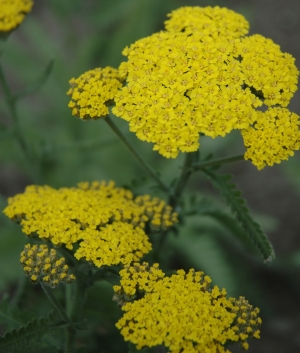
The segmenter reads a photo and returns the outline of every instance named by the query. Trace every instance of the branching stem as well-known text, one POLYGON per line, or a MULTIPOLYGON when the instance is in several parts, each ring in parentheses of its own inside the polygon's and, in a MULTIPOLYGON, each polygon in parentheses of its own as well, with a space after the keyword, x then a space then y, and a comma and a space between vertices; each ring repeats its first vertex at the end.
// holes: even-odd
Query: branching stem
POLYGON ((60 316, 64 322, 68 323, 73 326, 73 324, 67 315, 64 309, 57 299, 55 297, 50 289, 42 282, 40 282, 40 284, 47 297, 53 306, 60 316))
POLYGON ((144 158, 142 157, 129 141, 126 137, 121 131, 114 123, 108 115, 104 120, 117 135, 127 147, 133 155, 141 164, 148 173, 159 185, 162 189, 168 193, 172 192, 171 191, 169 187, 159 178, 157 174, 144 158))
POLYGON ((193 165, 192 168, 194 171, 198 171, 204 168, 216 166, 224 164, 233 162, 238 161, 244 160, 244 154, 237 154, 239 155, 235 155, 228 157, 221 158, 205 161, 207 162, 201 162, 193 165))

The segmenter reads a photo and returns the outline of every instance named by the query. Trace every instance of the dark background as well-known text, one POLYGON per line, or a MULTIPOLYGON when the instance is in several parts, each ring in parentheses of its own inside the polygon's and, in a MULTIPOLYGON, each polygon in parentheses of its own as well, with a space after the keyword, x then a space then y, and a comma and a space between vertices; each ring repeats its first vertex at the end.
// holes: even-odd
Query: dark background
MULTIPOLYGON (((225 0, 221 1, 139 0, 88 1, 72 0, 39 0, 24 22, 9 38, 4 48, 2 62, 13 90, 18 91, 37 78, 51 59, 55 59, 52 74, 40 91, 20 101, 18 107, 21 128, 35 155, 39 165, 38 176, 33 173, 17 143, 2 128, 0 138, 0 202, 3 210, 7 197, 23 191, 25 186, 32 183, 48 184, 55 187, 72 186, 81 181, 112 179, 119 185, 128 184, 133 177, 144 175, 142 169, 102 121, 83 122, 71 116, 66 93, 69 79, 95 67, 112 66, 117 67, 123 59, 121 52, 123 48, 140 38, 162 29, 166 14, 177 7, 187 5, 227 7, 243 14, 250 23, 250 34, 258 33, 271 39, 296 58, 296 65, 300 68, 300 0, 294 0, 225 0)), ((208 217, 193 217, 182 231, 181 237, 170 240, 174 268, 180 267, 202 269, 213 278, 215 284, 226 287, 230 295, 244 295, 255 305, 260 307, 263 320, 260 340, 250 342, 249 352, 296 353, 300 351, 300 214, 300 153, 296 152, 294 157, 278 165, 258 171, 250 162, 239 162, 222 168, 223 172, 232 173, 236 183, 246 199, 256 220, 260 222, 274 245, 277 257, 275 262, 270 268, 263 265, 260 259, 250 257, 238 246, 230 233, 208 217)), ((21 273, 18 258, 25 241, 20 229, 1 215, 0 222, 0 289, 2 294, 13 289, 21 273)), ((175 160, 167 160, 151 150, 151 146, 140 141, 130 134, 126 122, 119 121, 121 128, 161 174, 165 181, 171 180, 182 163, 182 156, 175 160)), ((218 157, 244 152, 242 141, 238 134, 233 133, 225 138, 203 139, 202 150, 204 155, 212 152, 218 157)), ((210 194, 215 198, 220 197, 200 175, 195 175, 191 181, 189 191, 210 194)), ((0 123, 7 127, 11 126, 11 120, 0 89, 0 123)), ((289 109, 300 115, 300 93, 296 92, 289 109)), ((243 351, 238 348, 232 348, 233 353, 243 351)), ((105 330, 98 334, 105 339, 105 330)))

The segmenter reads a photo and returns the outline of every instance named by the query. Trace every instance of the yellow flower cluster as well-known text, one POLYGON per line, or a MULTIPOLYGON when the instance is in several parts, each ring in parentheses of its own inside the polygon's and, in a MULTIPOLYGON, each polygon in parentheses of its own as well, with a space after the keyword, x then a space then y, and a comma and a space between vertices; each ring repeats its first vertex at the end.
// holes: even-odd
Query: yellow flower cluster
POLYGON ((57 255, 56 250, 52 249, 51 250, 45 245, 33 245, 27 244, 24 249, 21 253, 20 261, 22 265, 24 271, 27 276, 29 276, 30 281, 34 283, 41 281, 47 285, 51 286, 53 288, 57 286, 61 283, 68 284, 72 282, 76 279, 74 275, 68 273, 69 268, 67 264, 65 264, 65 260, 63 257, 58 259, 57 255))
POLYGON ((150 251, 151 245, 144 231, 146 224, 152 225, 154 229, 165 229, 177 222, 177 216, 165 202, 155 198, 151 199, 148 195, 140 196, 135 199, 131 191, 115 187, 113 182, 95 182, 91 183, 80 183, 77 188, 61 188, 57 190, 47 186, 28 186, 23 194, 19 194, 9 199, 4 212, 9 218, 21 224, 23 232, 29 236, 35 234, 42 239, 51 241, 54 245, 64 245, 69 249, 73 249, 73 244, 80 242, 75 254, 76 259, 84 258, 99 267, 103 265, 112 265, 121 263, 127 265, 134 261, 138 261, 142 256, 150 251))
MULTIPOLYGON (((173 211, 172 207, 166 204, 166 202, 160 199, 155 197, 153 198, 149 195, 141 195, 136 197, 134 201, 140 208, 144 216, 146 221, 149 221, 151 226, 152 230, 165 230, 173 225, 178 222, 177 213, 173 211)), ((144 227, 144 224, 141 225, 144 227)))
POLYGON ((230 299, 233 305, 231 311, 235 313, 236 316, 232 324, 232 328, 239 337, 239 341, 242 347, 246 350, 249 348, 248 339, 253 338, 260 339, 260 331, 259 329, 261 325, 262 321, 260 317, 258 316, 259 312, 258 308, 254 308, 249 303, 244 297, 240 297, 239 299, 231 298, 230 299))
POLYGON ((146 346, 151 347, 163 345, 172 353, 184 352, 188 353, 211 352, 222 353, 229 352, 223 345, 232 342, 240 342, 247 350, 247 338, 254 337, 259 338, 259 327, 261 320, 257 317, 258 309, 252 309, 243 298, 236 300, 231 298, 227 299, 225 290, 220 291, 217 286, 210 288, 211 279, 202 272, 196 272, 192 269, 186 274, 182 269, 170 277, 165 277, 156 265, 150 268, 145 264, 141 265, 135 264, 132 267, 127 267, 120 272, 121 278, 121 286, 115 286, 116 295, 114 299, 119 300, 121 292, 127 294, 130 301, 126 302, 126 296, 124 301, 118 303, 123 304, 122 309, 125 313, 116 325, 120 330, 125 339, 136 345, 138 350, 146 346), (141 293, 133 302, 132 297, 137 289, 141 293))
POLYGON ((108 114, 108 104, 109 106, 118 90, 122 85, 122 79, 117 69, 109 67, 102 68, 104 69, 98 68, 86 72, 77 78, 72 78, 69 82, 71 87, 67 93, 71 98, 71 100, 68 105, 72 110, 72 115, 76 116, 82 119, 96 119, 102 117, 106 117, 108 114))
POLYGON ((280 105, 284 107, 288 105, 295 92, 297 91, 298 76, 299 72, 294 64, 295 60, 290 54, 282 53, 279 46, 271 40, 259 35, 248 36, 235 43, 236 49, 236 54, 239 55, 241 62, 241 69, 244 83, 258 92, 261 93, 264 99, 264 104, 268 106, 280 105))
POLYGON ((221 37, 227 38, 238 38, 248 33, 249 27, 249 23, 242 15, 238 14, 233 11, 226 8, 221 8, 217 6, 213 8, 211 7, 186 7, 185 6, 173 11, 167 15, 170 19, 165 22, 165 27, 167 31, 174 32, 179 32, 183 31, 188 34, 192 34, 199 31, 203 37, 211 37, 217 39, 221 37))
POLYGON ((271 166, 275 163, 279 163, 283 160, 287 160, 289 156, 293 156, 295 150, 299 150, 300 146, 300 132, 299 127, 300 123, 298 115, 291 113, 287 108, 270 108, 265 112, 258 112, 255 124, 242 131, 245 146, 248 148, 244 156, 245 159, 250 159, 254 165, 256 165, 258 169, 262 169, 267 165, 271 166))
POLYGON ((0 32, 9 32, 18 26, 23 21, 26 14, 31 11, 33 4, 33 0, 0 0, 0 32))
POLYGON ((294 59, 291 55, 281 52, 279 46, 259 35, 241 38, 247 31, 248 25, 242 16, 226 9, 212 8, 184 7, 173 12, 166 24, 168 31, 157 33, 137 41, 122 52, 129 60, 121 64, 119 68, 120 75, 126 78, 126 85, 121 88, 114 98, 116 105, 112 110, 115 115, 129 122, 130 131, 134 132, 139 139, 154 143, 154 149, 166 158, 176 158, 179 152, 192 152, 198 150, 200 133, 213 138, 226 135, 234 129, 243 130, 252 127, 262 115, 257 108, 263 105, 272 106, 276 105, 287 106, 297 87, 299 73, 294 63, 294 59))

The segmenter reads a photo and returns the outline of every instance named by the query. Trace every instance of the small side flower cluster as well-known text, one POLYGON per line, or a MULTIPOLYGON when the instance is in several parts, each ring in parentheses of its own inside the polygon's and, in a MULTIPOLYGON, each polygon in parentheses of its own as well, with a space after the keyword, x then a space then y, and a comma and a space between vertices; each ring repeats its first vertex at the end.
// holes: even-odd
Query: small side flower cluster
POLYGON ((102 117, 106 117, 108 114, 108 107, 111 103, 118 90, 122 85, 122 80, 117 69, 107 67, 102 69, 98 68, 86 72, 77 78, 72 78, 69 82, 71 87, 67 93, 71 98, 71 100, 68 105, 72 110, 72 114, 84 120, 89 119, 96 119, 102 117))
POLYGON ((17 27, 24 19, 26 14, 31 11, 33 4, 33 0, 0 0, 0 33, 3 32, 7 33, 11 31, 17 27))
POLYGON ((250 347, 248 343, 247 340, 253 338, 260 339, 260 331, 259 329, 261 325, 262 321, 260 317, 258 316, 259 312, 259 308, 254 308, 249 303, 244 297, 240 297, 239 299, 231 298, 230 299, 233 305, 231 311, 235 313, 236 317, 232 323, 233 329, 239 337, 240 342, 242 347, 246 350, 250 347))
POLYGON ((24 249, 21 253, 20 261, 26 276, 29 276, 30 281, 34 283, 41 281, 45 284, 53 288, 57 287, 60 283, 67 284, 72 282, 76 279, 74 275, 68 273, 69 268, 65 261, 64 257, 58 258, 56 250, 52 249, 51 250, 45 245, 33 245, 27 244, 24 249))
POLYGON ((80 183, 77 188, 62 188, 57 190, 48 186, 28 186, 24 193, 16 195, 8 200, 9 205, 5 208, 4 212, 12 221, 20 222, 23 232, 29 236, 37 234, 39 238, 50 241, 57 246, 63 245, 72 250, 75 243, 80 243, 74 255, 78 259, 83 258, 97 266, 122 264, 127 265, 133 261, 137 261, 151 250, 151 245, 144 230, 146 224, 157 230, 168 228, 177 222, 177 214, 163 201, 146 195, 135 198, 130 190, 115 187, 113 182, 95 182, 91 183, 80 183))
POLYGON ((266 165, 272 165, 275 163, 280 163, 280 161, 285 160, 294 155, 294 151, 300 149, 300 132, 299 128, 300 122, 299 118, 295 113, 291 113, 287 108, 270 108, 265 112, 258 112, 257 115, 256 121, 253 125, 242 131, 244 143, 247 148, 244 158, 252 161, 252 163, 256 165, 258 169, 262 169, 266 165))
MULTIPOLYGON (((145 220, 150 222, 150 225, 153 230, 163 230, 167 229, 173 225, 178 222, 177 215, 173 210, 171 206, 167 205, 165 201, 155 197, 153 198, 149 195, 143 195, 135 197, 134 202, 139 206, 142 212, 145 217, 146 215, 145 220)), ((145 227, 145 223, 140 226, 145 227)))
POLYGON ((267 107, 278 105, 286 108, 297 89, 298 78, 299 72, 294 63, 295 59, 289 54, 281 52, 280 47, 271 40, 259 35, 252 35, 235 42, 236 54, 240 58, 241 64, 241 69, 245 85, 259 92, 263 98, 263 102, 267 107))
POLYGON ((259 309, 253 309, 243 297, 237 300, 232 298, 227 299, 225 289, 221 290, 216 286, 210 287, 211 279, 202 272, 195 272, 192 268, 187 274, 182 269, 170 277, 166 277, 163 272, 159 270, 158 265, 150 267, 146 263, 142 265, 136 264, 127 267, 120 272, 122 285, 113 287, 116 293, 114 299, 121 304, 124 315, 116 325, 120 330, 125 339, 136 345, 138 350, 146 346, 151 347, 163 345, 172 353, 184 351, 188 353, 205 352, 217 352, 222 353, 229 352, 223 345, 234 342, 239 342, 244 349, 248 349, 248 339, 254 337, 259 339, 259 327, 262 320, 257 316, 259 309))

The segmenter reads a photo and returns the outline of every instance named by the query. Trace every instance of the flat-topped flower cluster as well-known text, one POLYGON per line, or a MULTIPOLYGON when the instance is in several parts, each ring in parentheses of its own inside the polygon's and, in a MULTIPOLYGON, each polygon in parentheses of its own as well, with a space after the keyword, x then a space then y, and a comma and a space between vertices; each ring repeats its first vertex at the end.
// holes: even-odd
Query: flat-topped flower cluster
POLYGON ((259 338, 261 320, 258 316, 259 309, 252 307, 242 296, 238 299, 227 298, 225 289, 220 290, 217 286, 210 288, 211 279, 202 272, 195 272, 192 268, 187 274, 182 269, 168 278, 159 268, 157 263, 150 268, 147 263, 141 264, 136 263, 120 271, 121 279, 121 286, 115 286, 115 300, 121 305, 124 312, 123 317, 118 321, 117 325, 125 339, 135 344, 138 349, 163 345, 172 353, 186 352, 188 353, 209 352, 221 353, 230 352, 223 346, 228 343, 239 342, 244 349, 248 349, 249 345, 247 341, 251 338, 259 338))
POLYGON ((137 261, 151 250, 151 244, 144 230, 147 223, 154 230, 165 230, 177 222, 177 214, 162 200, 145 195, 134 197, 130 190, 115 187, 113 182, 95 182, 91 183, 81 183, 75 188, 62 188, 57 190, 48 186, 28 186, 24 193, 16 195, 8 200, 9 205, 5 208, 4 213, 11 219, 21 224, 23 232, 29 236, 37 235, 40 239, 49 241, 58 246, 64 246, 69 249, 73 249, 75 243, 79 244, 74 254, 76 259, 85 259, 98 267, 122 264, 127 265, 133 261, 137 261))
MULTIPOLYGON (((200 133, 211 137, 224 136, 234 130, 241 130, 247 150, 244 158, 250 160, 260 169, 267 165, 272 165, 286 159, 300 148, 299 117, 286 108, 297 89, 299 72, 294 63, 294 58, 289 54, 281 52, 280 47, 271 40, 259 35, 246 36, 250 26, 244 17, 228 9, 216 7, 183 7, 172 12, 165 24, 166 31, 160 32, 139 40, 122 52, 129 59, 120 65, 119 70, 119 86, 113 98, 115 105, 112 110, 115 115, 128 121, 130 130, 140 139, 154 144, 154 149, 166 158, 176 158, 180 152, 192 152, 198 150, 200 133), (282 122, 287 128, 281 128, 272 133, 274 125, 282 127, 282 122), (258 109, 264 105, 267 110, 263 112, 258 109)), ((87 103, 92 110, 94 105, 92 100, 87 103)), ((93 114, 89 117, 96 118, 102 116, 93 114)))

